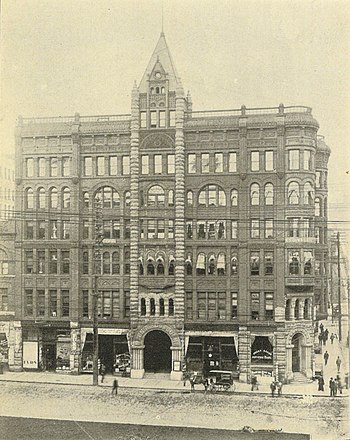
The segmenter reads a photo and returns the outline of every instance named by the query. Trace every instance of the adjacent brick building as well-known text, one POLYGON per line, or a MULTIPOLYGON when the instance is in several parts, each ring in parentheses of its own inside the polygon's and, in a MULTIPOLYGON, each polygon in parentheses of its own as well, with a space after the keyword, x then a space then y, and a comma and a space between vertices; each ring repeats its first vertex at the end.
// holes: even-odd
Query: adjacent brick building
POLYGON ((23 367, 54 369, 76 372, 89 371, 92 345, 92 295, 96 281, 98 290, 100 356, 108 370, 115 370, 123 354, 130 353, 132 377, 143 377, 145 372, 169 372, 174 379, 179 378, 184 363, 189 370, 240 369, 240 380, 249 380, 252 372, 265 375, 276 374, 292 380, 294 371, 312 376, 313 348, 313 318, 327 309, 327 162, 331 150, 316 136, 319 126, 308 107, 285 107, 212 111, 193 112, 191 97, 185 94, 162 33, 139 86, 132 89, 131 115, 19 118, 16 135, 16 211, 24 213, 17 223, 16 254, 16 294, 20 299, 15 318, 21 322, 16 350, 23 350, 23 367), (100 260, 95 266, 96 218, 102 229, 100 260), (102 219, 95 212, 95 199, 102 202, 102 219))

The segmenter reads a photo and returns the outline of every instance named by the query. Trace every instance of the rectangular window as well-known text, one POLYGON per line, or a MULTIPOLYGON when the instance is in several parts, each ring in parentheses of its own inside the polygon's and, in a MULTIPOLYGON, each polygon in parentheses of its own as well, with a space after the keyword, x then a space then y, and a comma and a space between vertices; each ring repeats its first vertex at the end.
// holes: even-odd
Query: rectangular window
POLYGON ((52 317, 57 317, 57 290, 55 289, 51 289, 53 290, 49 290, 49 315, 52 317))
POLYGON ((304 275, 312 275, 313 271, 313 252, 308 250, 304 250, 303 256, 304 258, 304 275))
POLYGON ((144 222, 141 218, 140 223, 140 238, 143 239, 144 239, 144 222))
POLYGON ((130 316, 130 291, 128 290, 124 290, 124 316, 125 318, 129 318, 130 316))
POLYGON ((265 237, 266 239, 270 239, 274 237, 274 224, 273 219, 265 219, 265 237))
POLYGON ((129 175, 130 173, 130 157, 128 156, 123 156, 122 159, 122 174, 125 175, 129 175))
POLYGON ((250 274, 256 276, 254 275, 259 275, 260 271, 260 257, 259 252, 251 252, 250 257, 250 274))
POLYGON ((97 166, 96 173, 97 176, 101 176, 105 174, 105 158, 102 156, 98 156, 96 166, 97 166))
POLYGON ((196 155, 194 154, 188 154, 187 157, 187 172, 190 174, 196 173, 196 155))
POLYGON ((299 170, 300 166, 300 151, 298 150, 289 150, 288 153, 288 158, 289 170, 299 170))
POLYGON ((46 239, 46 222, 44 221, 39 220, 37 224, 37 239, 46 239))
POLYGON ((56 220, 49 220, 49 238, 52 239, 57 239, 58 237, 58 221, 56 220))
POLYGON ((237 319, 238 315, 238 292, 231 292, 231 319, 237 319))
POLYGON ((33 177, 34 175, 34 160, 33 158, 30 158, 26 159, 26 176, 29 177, 33 177))
POLYGON ((116 219, 112 221, 112 238, 116 240, 117 240, 121 238, 121 226, 120 219, 116 219))
POLYGON ((260 238, 260 222, 258 219, 255 219, 251 220, 251 238, 260 238))
POLYGON ((193 318, 193 295, 192 291, 186 291, 186 318, 192 320, 193 318))
POLYGON ((83 220, 82 227, 82 237, 85 241, 85 239, 89 239, 89 220, 83 220))
POLYGON ((157 238, 160 239, 164 239, 165 237, 165 227, 164 220, 158 220, 157 231, 157 238))
POLYGON ((54 157, 50 159, 50 177, 57 177, 58 175, 58 159, 55 157, 54 157))
POLYGON ((268 171, 272 171, 275 169, 274 162, 274 155, 273 151, 265 151, 265 170, 268 171))
POLYGON ((85 276, 85 274, 89 274, 89 251, 87 250, 85 251, 83 251, 82 258, 83 259, 82 264, 82 272, 85 276))
POLYGON ((223 153, 215 153, 214 157, 215 163, 215 172, 218 173, 222 173, 223 171, 223 153))
POLYGON ((71 175, 71 161, 70 157, 63 157, 62 160, 62 175, 66 177, 71 175))
POLYGON ((175 172, 175 155, 173 154, 168 154, 167 157, 167 173, 170 174, 174 174, 175 172))
POLYGON ((251 319, 255 320, 259 320, 260 310, 260 293, 258 292, 252 292, 251 295, 251 319))
POLYGON ((147 126, 147 113, 145 112, 140 112, 140 127, 142 128, 146 128, 147 126))
POLYGON ((174 237, 174 220, 168 220, 168 237, 169 239, 173 239, 174 237))
POLYGON ((293 250, 288 252, 288 271, 289 275, 299 275, 300 271, 300 252, 296 250, 293 250))
POLYGON ((207 320, 207 296, 206 292, 197 292, 197 313, 198 319, 203 320, 207 320))
POLYGON ((117 175, 117 156, 110 156, 109 159, 109 175, 113 176, 117 175))
POLYGON ((264 271, 265 275, 273 275, 274 270, 274 255, 272 251, 265 251, 264 256, 264 271))
POLYGON ((304 156, 303 154, 304 160, 304 170, 310 170, 312 169, 311 158, 311 151, 307 150, 304 150, 304 156))
POLYGON ((33 239, 34 237, 34 222, 32 221, 26 221, 25 228, 25 238, 28 239, 33 239))
POLYGON ((64 317, 69 317, 70 307, 70 301, 69 290, 62 290, 61 293, 61 316, 64 317))
POLYGON ((299 218, 289 218, 288 221, 288 237, 296 238, 300 237, 299 224, 299 218))
POLYGON ((103 238, 106 239, 111 239, 112 230, 111 229, 112 221, 110 220, 103 220, 103 238))
POLYGON ((191 220, 187 220, 186 223, 186 238, 188 239, 192 239, 193 237, 193 221, 191 220))
POLYGON ((142 155, 141 158, 141 174, 146 175, 150 174, 149 173, 149 156, 147 155, 142 155))
POLYGON ((150 112, 151 122, 151 128, 156 128, 157 126, 157 113, 156 111, 152 111, 150 112))
POLYGON ((321 186, 321 173, 320 171, 316 171, 316 178, 315 182, 316 188, 320 188, 321 186))
POLYGON ((252 151, 251 154, 251 171, 259 171, 260 167, 260 162, 259 164, 260 158, 260 156, 259 151, 252 151))
POLYGON ((202 153, 201 156, 201 172, 204 173, 209 173, 209 153, 202 153))
POLYGON ((49 273, 52 274, 57 274, 57 263, 58 265, 57 256, 57 250, 50 250, 49 253, 49 273))
POLYGON ((69 240, 70 238, 70 220, 62 220, 62 227, 61 234, 61 238, 65 240, 69 240))
POLYGON ((42 177, 46 176, 46 159, 44 158, 39 158, 38 161, 38 177, 42 177))
POLYGON ((92 176, 92 157, 84 157, 84 163, 83 167, 84 171, 84 176, 92 176))
POLYGON ((235 152, 230 152, 228 158, 229 156, 228 171, 231 172, 236 172, 237 170, 237 153, 235 152))
POLYGON ((315 234, 316 242, 317 244, 321 243, 320 238, 320 232, 321 228, 319 227, 315 227, 315 234))
POLYGON ((63 251, 62 249, 61 254, 61 274, 69 274, 70 272, 70 251, 63 251))
POLYGON ((87 290, 83 290, 82 293, 82 316, 85 318, 89 318, 89 291, 87 290))
POLYGON ((236 220, 232 220, 231 223, 231 238, 233 239, 237 239, 238 237, 238 221, 236 220))
POLYGON ((113 318, 119 318, 120 316, 120 294, 119 290, 114 290, 116 291, 112 291, 112 314, 113 318))
POLYGON ((162 155, 154 155, 154 173, 157 174, 161 174, 162 172, 162 155))
POLYGON ((32 274, 33 272, 34 267, 33 256, 33 251, 25 251, 25 273, 28 274, 32 274))
POLYGON ((47 271, 45 269, 46 267, 46 261, 45 254, 45 250, 38 250, 37 253, 37 273, 39 274, 43 274, 47 271))
POLYGON ((170 127, 175 127, 176 118, 176 114, 175 110, 170 110, 169 115, 169 123, 170 127))
POLYGON ((273 292, 265 292, 265 319, 268 320, 273 320, 274 316, 274 296, 273 292))
POLYGON ((124 239, 130 239, 130 219, 124 219, 124 239))
MULTIPOLYGON (((25 314, 28 316, 33 316, 34 311, 33 302, 33 289, 25 289, 25 314)), ((4 311, 6 311, 5 309, 4 311)))
POLYGON ((206 222, 204 221, 197 221, 197 239, 201 240, 202 239, 206 239, 207 237, 206 222))
POLYGON ((37 316, 45 316, 46 309, 45 304, 45 290, 41 289, 37 290, 37 316))
POLYGON ((147 237, 148 239, 152 239, 156 238, 156 233, 155 220, 148 220, 147 225, 147 237))
POLYGON ((159 127, 164 128, 166 126, 165 121, 166 121, 165 117, 166 115, 165 111, 161 110, 160 112, 159 110, 159 127))
POLYGON ((311 225, 311 219, 309 218, 305 218, 304 221, 304 234, 303 234, 305 238, 309 238, 313 236, 311 225))

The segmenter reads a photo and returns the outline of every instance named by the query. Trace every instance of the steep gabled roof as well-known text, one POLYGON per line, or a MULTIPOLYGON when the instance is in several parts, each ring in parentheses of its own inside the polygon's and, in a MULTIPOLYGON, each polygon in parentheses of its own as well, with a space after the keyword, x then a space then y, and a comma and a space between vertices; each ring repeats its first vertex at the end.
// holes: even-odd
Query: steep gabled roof
POLYGON ((141 80, 139 88, 140 92, 143 93, 147 91, 147 81, 149 77, 152 73, 156 64, 161 65, 167 75, 167 79, 169 80, 169 90, 175 91, 177 86, 180 82, 180 79, 178 75, 174 64, 168 47, 166 42, 164 33, 162 32, 159 39, 154 51, 151 57, 147 67, 141 80))

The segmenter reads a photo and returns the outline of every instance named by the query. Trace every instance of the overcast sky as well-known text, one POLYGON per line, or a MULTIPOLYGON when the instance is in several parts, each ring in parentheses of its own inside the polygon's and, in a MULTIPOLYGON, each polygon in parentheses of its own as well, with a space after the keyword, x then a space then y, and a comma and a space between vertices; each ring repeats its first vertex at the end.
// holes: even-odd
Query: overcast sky
POLYGON ((16 116, 67 116, 79 112, 84 115, 130 113, 130 94, 134 79, 139 83, 161 32, 162 3, 164 11, 164 30, 171 53, 185 89, 191 91, 194 110, 239 108, 243 103, 248 107, 276 106, 281 102, 287 105, 305 105, 313 108, 313 114, 320 124, 319 134, 324 134, 332 152, 329 168, 329 182, 331 218, 346 220, 350 198, 344 189, 349 189, 350 169, 350 2, 346 0, 242 0, 96 0, 3 0, 1 15, 1 117, 2 149, 13 148, 13 130, 16 116))

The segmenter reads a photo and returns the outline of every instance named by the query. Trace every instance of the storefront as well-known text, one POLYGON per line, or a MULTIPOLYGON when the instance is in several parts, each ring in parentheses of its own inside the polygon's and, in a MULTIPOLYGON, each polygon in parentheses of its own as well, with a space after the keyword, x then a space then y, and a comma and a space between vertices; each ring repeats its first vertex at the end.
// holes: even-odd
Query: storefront
POLYGON ((268 336, 255 336, 253 342, 251 346, 251 373, 262 377, 273 377, 273 346, 272 342, 268 336))

